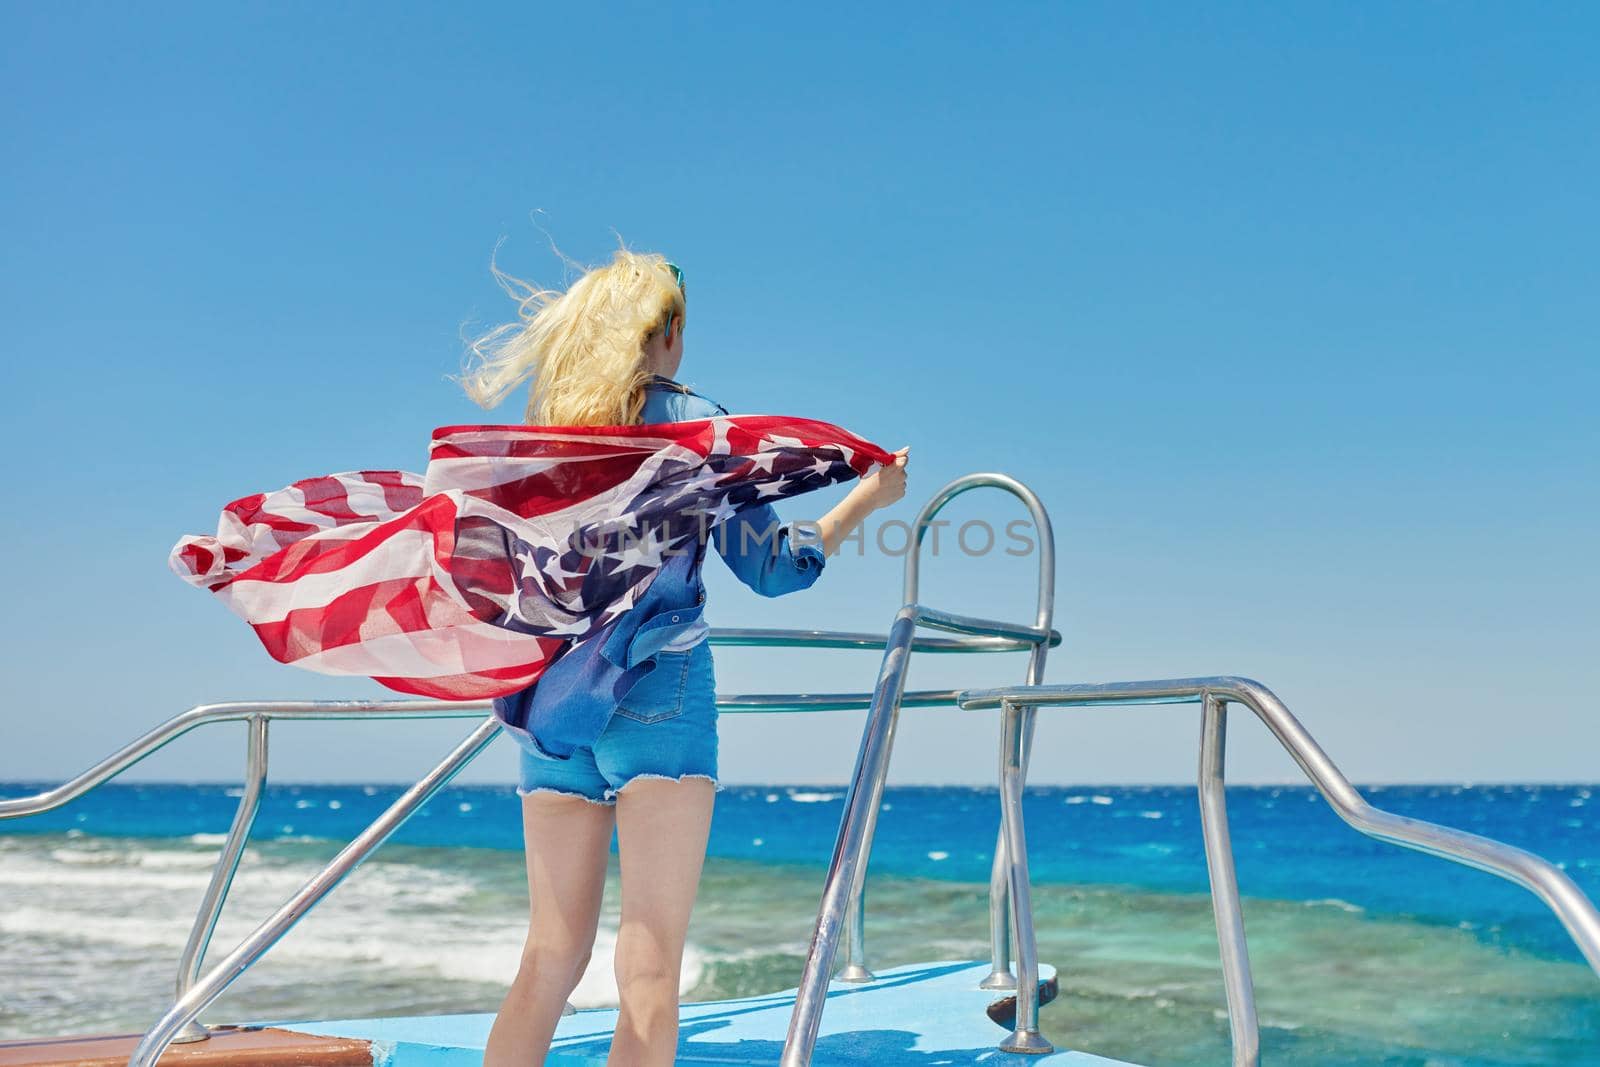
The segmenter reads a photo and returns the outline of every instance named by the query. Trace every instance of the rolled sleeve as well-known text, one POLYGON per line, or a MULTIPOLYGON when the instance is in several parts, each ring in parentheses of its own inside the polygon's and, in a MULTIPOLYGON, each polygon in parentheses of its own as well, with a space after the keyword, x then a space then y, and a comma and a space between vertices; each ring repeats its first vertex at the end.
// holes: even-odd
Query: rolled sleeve
POLYGON ((739 511, 715 529, 712 539, 719 553, 732 571, 744 584, 761 595, 774 597, 806 588, 815 582, 825 567, 826 557, 817 545, 796 542, 790 528, 782 524, 775 510, 769 504, 739 511))

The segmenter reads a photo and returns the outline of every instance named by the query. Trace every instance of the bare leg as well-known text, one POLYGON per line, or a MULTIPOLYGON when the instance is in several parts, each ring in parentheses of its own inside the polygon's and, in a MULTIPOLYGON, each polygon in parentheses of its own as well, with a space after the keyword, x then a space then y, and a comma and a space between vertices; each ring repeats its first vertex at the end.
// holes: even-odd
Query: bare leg
POLYGON ((714 786, 708 779, 691 777, 680 780, 641 778, 630 781, 618 794, 617 821, 622 887, 621 918, 614 963, 622 1005, 608 1061, 609 1067, 672 1067, 678 1039, 678 996, 684 941, 701 873, 713 808, 714 786))
POLYGON ((587 967, 597 928, 615 813, 613 806, 592 803, 580 797, 536 791, 523 797, 523 817, 530 900, 530 928, 517 975, 489 1033, 483 1061, 484 1067, 536 1067, 543 1064, 564 1004, 587 967))

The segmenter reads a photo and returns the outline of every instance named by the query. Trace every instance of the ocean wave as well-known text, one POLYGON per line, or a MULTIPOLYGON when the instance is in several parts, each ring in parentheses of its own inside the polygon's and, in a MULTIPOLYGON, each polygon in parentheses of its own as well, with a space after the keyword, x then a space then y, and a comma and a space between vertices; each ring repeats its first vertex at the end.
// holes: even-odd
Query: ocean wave
POLYGON ((840 799, 843 794, 836 792, 792 791, 787 794, 789 800, 796 803, 824 803, 840 799))
MULTIPOLYGON (((1342 829, 1313 789, 1284 788, 1274 809, 1270 791, 1241 787, 1229 794, 1261 1007, 1279 1063, 1501 1062, 1512 1047, 1525 1065, 1588 1062, 1578 1040, 1600 1026, 1592 978, 1537 900, 1484 875, 1451 876, 1435 860, 1398 853, 1378 863, 1379 846, 1342 829)), ((1027 797, 1040 959, 1063 966, 1062 1006, 1046 1008, 1045 1030, 1116 1058, 1161 1063, 1176 1048, 1208 1049, 1225 1060, 1216 941, 1192 788, 1037 787, 1027 797), (1062 814, 1062 803, 1096 806, 1062 814)), ((494 1010, 518 964, 527 926, 526 883, 515 809, 488 792, 452 790, 435 807, 443 819, 414 819, 271 950, 269 965, 249 970, 210 1013, 217 1019, 356 1017, 398 1008, 423 1013, 494 1010)), ((140 1029, 159 1011, 224 833, 122 837, 152 805, 151 827, 225 826, 234 802, 196 811, 181 788, 133 798, 108 786, 59 819, 57 832, 0 834, 0 1001, 0 1037, 8 1027, 140 1029)), ((817 785, 734 787, 722 795, 682 976, 688 1000, 761 993, 794 985, 801 971, 843 790, 817 785)), ((986 892, 997 805, 992 789, 890 788, 867 893, 869 963, 874 969, 932 959, 983 959, 988 954, 986 892)), ((362 787, 306 787, 318 806, 295 810, 292 797, 268 796, 217 931, 213 961, 305 883, 367 819, 362 787)), ((1538 791, 1432 789, 1392 789, 1384 800, 1397 811, 1517 840, 1569 868, 1591 894, 1597 888, 1592 788, 1544 787, 1541 813, 1531 807, 1538 791)), ((618 921, 614 863, 592 964, 574 999, 585 1007, 615 1003, 611 958, 618 921)))
POLYGON ((12 936, 31 935, 79 944, 96 943, 126 948, 170 950, 175 962, 187 936, 192 919, 180 916, 118 915, 110 911, 96 912, 85 909, 63 909, 35 903, 9 907, 0 916, 0 930, 12 936))
MULTIPOLYGON (((487 906, 469 906, 486 888, 476 880, 421 863, 389 860, 364 864, 270 949, 273 970, 283 981, 338 974, 359 983, 362 975, 389 988, 441 982, 506 987, 517 972, 527 931, 525 889, 509 877, 493 884, 516 887, 491 897, 487 906)), ((15 840, 5 841, 6 863, 0 866, 0 887, 37 891, 38 898, 0 912, 0 935, 61 946, 50 954, 64 961, 82 960, 89 972, 132 954, 145 961, 178 961, 215 856, 183 848, 165 849, 113 838, 81 849, 44 842, 34 851, 15 840)), ((213 938, 217 946, 234 944, 303 883, 321 859, 286 859, 249 851, 213 938)), ((617 990, 612 961, 617 927, 614 921, 601 924, 591 962, 572 999, 578 1006, 615 1006, 617 990)), ((707 963, 705 953, 692 943, 685 948, 681 979, 684 992, 701 983, 707 963)), ((0 954, 0 984, 12 985, 10 968, 23 962, 0 954)), ((521 862, 506 855, 492 875, 510 874, 521 862)))
MULTIPOLYGON (((151 848, 118 839, 91 848, 51 846, 34 855, 12 848, 0 872, 0 886, 47 889, 55 893, 98 892, 111 888, 130 896, 177 891, 202 891, 209 881, 216 854, 176 849, 151 848)), ((375 859, 354 870, 347 880, 354 894, 374 905, 431 908, 455 904, 475 892, 474 882, 467 877, 414 864, 375 859)), ((230 899, 238 899, 241 891, 269 897, 286 897, 301 887, 321 862, 320 858, 290 862, 270 857, 253 846, 246 848, 230 899)), ((341 887, 342 895, 353 895, 341 887)))

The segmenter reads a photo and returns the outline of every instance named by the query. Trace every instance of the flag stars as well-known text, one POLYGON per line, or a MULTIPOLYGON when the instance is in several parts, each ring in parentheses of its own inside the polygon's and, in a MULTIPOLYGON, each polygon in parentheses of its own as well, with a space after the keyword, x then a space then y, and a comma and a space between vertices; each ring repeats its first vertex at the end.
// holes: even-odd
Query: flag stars
POLYGON ((780 477, 777 481, 758 485, 756 492, 757 499, 762 499, 783 494, 788 487, 794 482, 787 477, 780 477))
POLYGON ((761 451, 749 458, 751 466, 754 470, 759 470, 768 474, 773 473, 774 466, 780 457, 780 453, 773 451, 761 451))

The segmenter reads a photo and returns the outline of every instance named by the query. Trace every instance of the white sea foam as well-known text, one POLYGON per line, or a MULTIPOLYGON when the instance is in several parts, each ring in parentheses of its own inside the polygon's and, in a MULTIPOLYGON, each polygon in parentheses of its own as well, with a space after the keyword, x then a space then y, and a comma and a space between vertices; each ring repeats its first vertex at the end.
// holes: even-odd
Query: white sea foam
POLYGON ((216 845, 224 844, 229 836, 225 833, 195 833, 188 836, 187 840, 193 844, 216 845))
MULTIPOLYGON (((52 898, 69 904, 80 893, 90 899, 111 888, 130 901, 137 897, 192 891, 198 897, 208 883, 216 855, 179 849, 58 847, 41 854, 12 853, 0 870, 0 886, 52 889, 52 898)), ((338 895, 341 899, 362 899, 370 906, 431 907, 456 904, 474 891, 473 882, 461 876, 409 863, 371 861, 353 873, 338 895)), ((319 864, 303 862, 290 866, 278 861, 265 862, 255 848, 247 848, 229 901, 260 895, 267 910, 298 889, 319 864)))
POLYGON ((86 911, 47 909, 34 905, 11 906, 0 914, 0 932, 13 936, 34 935, 74 943, 99 943, 137 949, 172 949, 174 961, 181 951, 189 924, 187 920, 171 918, 135 918, 110 914, 98 915, 86 911))
POLYGON ((1330 907, 1354 914, 1363 914, 1366 909, 1359 905, 1337 898, 1322 898, 1303 902, 1306 907, 1330 907))
MULTIPOLYGON (((217 852, 200 852, 169 850, 136 850, 127 854, 128 861, 142 867, 157 868, 204 869, 208 870, 214 867, 218 856, 217 852)), ((250 861, 260 858, 255 850, 247 847, 243 854, 243 861, 250 861)))
MULTIPOLYGON (((116 867, 126 865, 154 868, 208 869, 214 866, 217 856, 216 850, 199 851, 181 848, 139 848, 107 847, 97 844, 87 844, 83 846, 55 848, 47 852, 49 858, 61 864, 76 866, 116 867)), ((247 847, 243 855, 248 858, 259 858, 255 850, 247 847)))
POLYGON ((49 855, 58 862, 66 864, 86 864, 109 865, 119 863, 121 858, 118 853, 106 850, 91 848, 58 848, 50 851, 49 855))
MULTIPOLYGON (((462 902, 479 890, 470 877, 410 862, 372 861, 360 868, 271 949, 274 980, 302 982, 313 976, 366 971, 375 979, 405 981, 404 975, 504 987, 515 975, 528 928, 524 908, 488 913, 462 910, 462 902)), ((186 939, 215 854, 183 848, 151 848, 142 844, 98 841, 91 846, 53 847, 30 853, 25 843, 0 840, 7 859, 0 867, 0 897, 17 898, 16 889, 44 890, 27 902, 0 910, 0 939, 27 937, 62 944, 64 957, 94 961, 127 957, 177 960, 186 939)), ((219 946, 235 944, 321 865, 315 860, 263 857, 250 848, 213 940, 219 946)), ((611 925, 601 925, 591 963, 572 998, 579 1006, 614 1006, 617 997, 612 958, 617 933, 611 925)), ((700 982, 706 967, 705 953, 691 943, 685 949, 680 988, 687 992, 700 982)))
MULTIPOLYGON (((270 952, 275 967, 321 974, 367 969, 380 975, 431 975, 446 980, 507 986, 515 975, 527 929, 525 920, 465 918, 434 913, 431 917, 400 920, 393 914, 376 914, 329 900, 292 930, 270 952)), ((176 959, 188 934, 191 916, 117 916, 23 905, 0 914, 0 931, 9 936, 31 935, 78 946, 96 944, 176 959)), ((590 964, 571 999, 579 1007, 614 1006, 618 998, 613 963, 616 931, 604 925, 598 931, 590 964)), ((705 955, 691 943, 685 949, 679 988, 687 992, 700 982, 705 966, 705 955)), ((250 926, 224 921, 217 932, 217 944, 230 944, 248 932, 250 926)))
POLYGON ((829 802, 839 799, 843 794, 835 792, 816 792, 794 791, 787 794, 790 800, 797 803, 818 803, 829 802))
POLYGON ((950 854, 949 851, 937 850, 927 852, 927 858, 934 861, 942 861, 948 859, 950 854))
POLYGON ((55 890, 85 888, 99 888, 130 892, 149 890, 178 890, 203 889, 207 881, 205 872, 150 872, 131 870, 125 865, 110 863, 94 865, 74 862, 62 864, 30 864, 11 861, 0 872, 0 886, 55 890))

